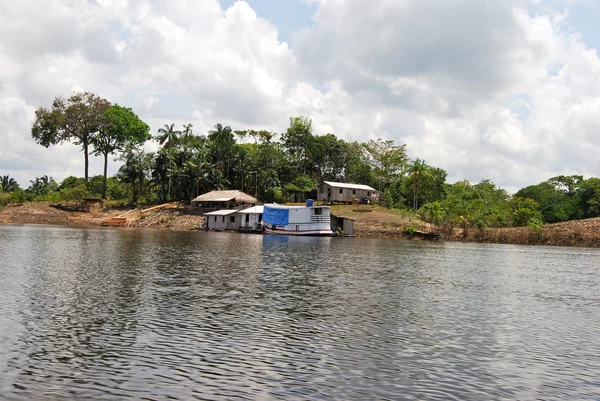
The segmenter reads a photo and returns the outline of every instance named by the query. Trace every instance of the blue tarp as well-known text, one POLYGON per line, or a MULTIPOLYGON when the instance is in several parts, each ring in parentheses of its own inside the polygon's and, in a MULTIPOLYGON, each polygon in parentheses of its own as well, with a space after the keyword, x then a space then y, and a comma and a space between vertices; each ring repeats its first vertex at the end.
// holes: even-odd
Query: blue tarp
POLYGON ((262 219, 263 221, 269 224, 279 226, 284 226, 288 225, 289 219, 289 209, 281 208, 272 208, 266 205, 265 204, 262 219))

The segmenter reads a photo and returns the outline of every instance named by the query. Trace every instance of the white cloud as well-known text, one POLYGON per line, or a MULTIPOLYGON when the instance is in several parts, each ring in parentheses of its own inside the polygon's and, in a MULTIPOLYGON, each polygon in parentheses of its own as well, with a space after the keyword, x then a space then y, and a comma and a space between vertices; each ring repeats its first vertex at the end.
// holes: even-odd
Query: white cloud
MULTIPOLYGON (((574 27, 565 27, 568 6, 563 2, 457 0, 449 3, 432 0, 383 0, 375 3, 358 0, 305 0, 315 6, 314 25, 296 34, 290 44, 280 41, 276 22, 261 19, 248 4, 240 0, 224 11, 216 0, 135 1, 98 0, 93 2, 51 0, 47 2, 25 0, 0 6, 0 114, 5 120, 0 149, 0 173, 13 175, 24 185, 36 176, 48 174, 58 179, 83 173, 83 156, 73 144, 45 149, 31 141, 29 132, 35 108, 49 105, 56 95, 68 96, 73 90, 88 90, 133 109, 156 130, 166 123, 193 123, 195 132, 204 133, 218 122, 241 128, 263 128, 282 132, 292 116, 301 114, 313 118, 316 133, 333 133, 345 139, 366 140, 381 137, 408 144, 409 154, 446 169, 452 179, 493 179, 497 184, 514 189, 544 180, 553 175, 577 173, 600 176, 595 154, 600 146, 597 117, 600 107, 600 61, 596 51, 585 46, 574 27)), ((101 161, 93 160, 91 174, 101 173, 101 161)), ((116 162, 109 171, 116 171, 116 162)))

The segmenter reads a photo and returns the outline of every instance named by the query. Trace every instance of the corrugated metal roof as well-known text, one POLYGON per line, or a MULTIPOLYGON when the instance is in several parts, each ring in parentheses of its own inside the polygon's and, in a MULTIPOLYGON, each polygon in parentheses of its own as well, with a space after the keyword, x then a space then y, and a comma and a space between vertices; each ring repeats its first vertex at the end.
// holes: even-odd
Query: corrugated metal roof
POLYGON ((323 183, 335 188, 340 188, 357 189, 371 191, 377 192, 375 189, 369 186, 360 184, 352 184, 335 182, 327 181, 323 181, 323 183))
POLYGON ((262 206, 256 206, 245 209, 239 211, 240 214, 262 214, 264 211, 264 206, 260 205, 262 206))
POLYGON ((222 216, 233 214, 237 212, 238 212, 238 210, 232 209, 227 209, 223 210, 219 210, 211 212, 206 213, 203 215, 208 216, 216 215, 215 216, 219 215, 222 216))

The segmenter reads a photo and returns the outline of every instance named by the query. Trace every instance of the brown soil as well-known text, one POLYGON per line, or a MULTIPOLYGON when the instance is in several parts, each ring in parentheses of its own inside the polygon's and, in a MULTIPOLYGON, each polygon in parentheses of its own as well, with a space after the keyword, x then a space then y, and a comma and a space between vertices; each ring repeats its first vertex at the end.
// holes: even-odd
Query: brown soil
MULTIPOLYGON (((359 206, 334 206, 331 212, 337 216, 349 218, 354 220, 354 235, 357 237, 395 239, 405 239, 411 237, 405 233, 407 227, 412 225, 415 230, 426 232, 435 231, 433 226, 420 220, 412 218, 404 214, 395 214, 384 208, 363 205, 359 206)), ((420 236, 412 236, 416 239, 420 239, 420 236)))
POLYGON ((356 237, 403 239, 420 239, 424 237, 417 235, 410 235, 406 233, 406 228, 412 225, 414 229, 423 232, 439 232, 442 240, 452 241, 521 244, 594 247, 600 247, 600 218, 585 219, 545 225, 539 231, 528 227, 506 228, 487 228, 480 230, 472 228, 465 230, 459 227, 437 227, 419 220, 409 215, 395 214, 386 209, 361 206, 358 212, 355 207, 347 206, 334 206, 332 212, 339 216, 355 219, 354 229, 356 237))
POLYGON ((185 215, 176 208, 154 210, 143 214, 138 209, 118 210, 96 209, 92 208, 89 213, 63 211, 50 207, 48 202, 36 202, 15 206, 11 206, 0 209, 0 223, 65 225, 78 226, 100 226, 105 221, 113 217, 125 217, 127 221, 126 226, 131 227, 156 228, 185 230, 201 228, 204 221, 203 216, 185 215))
MULTIPOLYGON (((367 238, 408 239, 423 239, 418 235, 408 235, 405 230, 410 226, 421 232, 440 232, 442 240, 452 241, 550 245, 600 247, 600 218, 573 221, 544 225, 540 231, 528 227, 510 228, 487 228, 483 230, 471 229, 464 230, 459 227, 437 227, 421 221, 408 214, 396 213, 383 208, 366 206, 334 206, 331 211, 338 216, 354 219, 355 236, 367 238)), ((138 209, 120 210, 92 209, 90 213, 66 212, 50 207, 48 202, 38 202, 0 208, 0 223, 68 225, 75 226, 99 226, 108 219, 114 217, 125 217, 127 221, 126 226, 131 227, 181 230, 200 229, 205 219, 201 216, 183 214, 181 208, 158 209, 142 214, 138 209)))
POLYGON ((444 233, 443 238, 452 241, 523 244, 594 247, 600 247, 600 218, 593 218, 589 219, 569 221, 565 222, 545 225, 539 230, 527 227, 505 228, 485 228, 484 230, 470 229, 466 231, 460 229, 448 230, 444 233))

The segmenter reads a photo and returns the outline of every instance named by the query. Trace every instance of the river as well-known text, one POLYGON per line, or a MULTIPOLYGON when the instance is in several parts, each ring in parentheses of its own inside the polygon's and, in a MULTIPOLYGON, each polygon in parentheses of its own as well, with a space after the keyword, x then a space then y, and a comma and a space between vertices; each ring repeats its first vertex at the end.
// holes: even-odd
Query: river
POLYGON ((303 238, 218 233, 0 225, 0 400, 125 399, 296 400, 510 400, 600 400, 600 251, 595 249, 336 238, 303 238))

